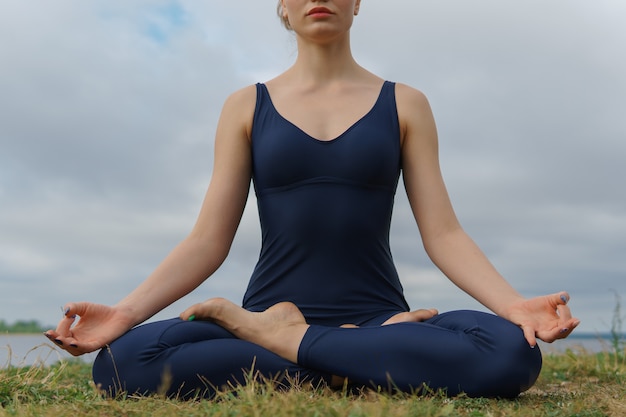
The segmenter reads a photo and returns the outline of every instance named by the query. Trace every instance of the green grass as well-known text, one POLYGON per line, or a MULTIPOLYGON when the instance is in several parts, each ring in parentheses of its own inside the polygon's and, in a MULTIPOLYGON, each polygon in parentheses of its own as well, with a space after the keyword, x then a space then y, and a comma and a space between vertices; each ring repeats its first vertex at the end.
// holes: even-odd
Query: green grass
POLYGON ((112 400, 101 397, 91 382, 89 366, 80 361, 63 362, 51 367, 12 368, 0 370, 0 417, 9 416, 168 416, 176 415, 197 416, 300 416, 304 417, 343 416, 357 417, 364 416, 396 417, 403 416, 626 416, 626 351, 622 347, 618 350, 595 354, 579 351, 545 355, 542 373, 535 387, 514 400, 472 399, 463 396, 450 398, 435 394, 425 396, 391 395, 372 392, 349 394, 322 389, 297 388, 287 392, 278 391, 271 384, 257 383, 237 388, 236 395, 229 393, 220 394, 217 399, 186 402, 162 398, 158 396, 112 400))

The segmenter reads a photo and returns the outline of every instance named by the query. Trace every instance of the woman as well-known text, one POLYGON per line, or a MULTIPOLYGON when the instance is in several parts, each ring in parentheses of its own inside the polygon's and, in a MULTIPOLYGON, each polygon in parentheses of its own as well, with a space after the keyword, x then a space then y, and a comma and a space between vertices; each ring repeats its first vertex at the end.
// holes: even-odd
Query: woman
POLYGON ((441 388, 451 395, 463 392, 473 396, 516 396, 534 383, 542 365, 536 337, 548 342, 568 336, 579 323, 566 306, 569 296, 564 292, 525 300, 497 272, 457 222, 440 173, 436 129, 426 97, 409 86, 387 82, 356 64, 350 49, 350 30, 361 0, 281 0, 277 8, 286 26, 295 32, 299 53, 293 67, 269 82, 247 87, 227 98, 216 132, 214 172, 199 217, 192 231, 142 284, 113 307, 89 303, 69 303, 57 328, 45 335, 75 356, 102 348, 94 364, 94 379, 105 391, 152 393, 160 389, 182 397, 214 394, 216 388, 244 382, 251 368, 266 377, 340 386, 345 383, 410 391, 441 388), (405 186, 428 255, 451 281, 497 314, 464 311, 440 314, 434 309, 409 311, 390 253, 388 238, 394 194, 401 169, 405 186), (244 208, 252 178, 257 196, 262 230, 262 250, 241 307, 220 298, 187 308, 178 318, 132 328, 200 285, 225 260, 244 208))

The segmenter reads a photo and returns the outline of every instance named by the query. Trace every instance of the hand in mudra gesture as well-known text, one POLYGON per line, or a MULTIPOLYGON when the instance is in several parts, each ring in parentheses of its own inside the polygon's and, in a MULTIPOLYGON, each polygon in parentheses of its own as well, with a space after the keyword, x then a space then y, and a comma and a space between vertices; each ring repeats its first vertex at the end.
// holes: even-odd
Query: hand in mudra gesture
POLYGON ((64 316, 55 330, 49 330, 43 334, 63 349, 76 356, 95 351, 107 345, 128 331, 133 325, 131 318, 117 308, 99 304, 84 302, 66 304, 64 311, 64 316))
POLYGON ((573 318, 567 303, 570 297, 566 292, 559 292, 554 294, 532 298, 512 304, 508 309, 505 318, 520 326, 524 333, 525 337, 531 346, 535 346, 537 338, 546 342, 551 343, 558 339, 566 338, 580 323, 580 320, 573 318))

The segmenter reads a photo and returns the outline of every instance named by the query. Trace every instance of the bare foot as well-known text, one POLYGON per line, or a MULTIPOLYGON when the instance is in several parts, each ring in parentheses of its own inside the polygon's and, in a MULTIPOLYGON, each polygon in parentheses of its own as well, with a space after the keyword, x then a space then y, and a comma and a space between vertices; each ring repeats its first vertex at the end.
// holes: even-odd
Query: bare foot
POLYGON ((436 309, 420 309, 413 311, 409 312, 405 312, 399 313, 391 317, 381 325, 386 325, 405 322, 421 322, 429 319, 433 317, 439 313, 436 309))
POLYGON ((259 345, 273 352, 286 359, 296 363, 299 346, 305 333, 309 326, 301 312, 293 303, 287 302, 279 303, 260 313, 250 312, 223 298, 213 298, 191 307, 183 312, 180 317, 186 320, 193 315, 196 319, 211 320, 223 327, 239 338, 259 345))

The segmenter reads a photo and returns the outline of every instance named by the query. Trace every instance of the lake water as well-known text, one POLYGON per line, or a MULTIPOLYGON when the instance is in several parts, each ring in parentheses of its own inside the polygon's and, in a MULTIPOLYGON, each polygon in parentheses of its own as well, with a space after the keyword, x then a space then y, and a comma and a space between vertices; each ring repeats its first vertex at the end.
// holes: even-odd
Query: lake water
MULTIPOLYGON (((57 347, 42 335, 35 334, 31 335, 0 334, 0 369, 9 366, 26 366, 40 364, 49 365, 61 360, 73 358, 74 357, 57 347)), ((570 337, 552 344, 540 343, 543 354, 563 352, 568 349, 575 351, 583 349, 587 352, 593 352, 612 351, 613 347, 609 336, 581 335, 570 337)), ((95 359, 97 352, 79 357, 89 364, 95 359)), ((622 347, 626 347, 626 341, 622 340, 622 347)))
MULTIPOLYGON (((61 360, 73 358, 73 356, 57 347, 44 336, 37 334, 18 335, 14 334, 0 334, 0 368, 5 368, 9 366, 15 366, 17 367, 44 364, 42 365, 49 365, 61 360)), ((79 357, 86 362, 93 362, 97 353, 92 353, 79 357)))

